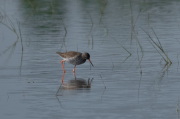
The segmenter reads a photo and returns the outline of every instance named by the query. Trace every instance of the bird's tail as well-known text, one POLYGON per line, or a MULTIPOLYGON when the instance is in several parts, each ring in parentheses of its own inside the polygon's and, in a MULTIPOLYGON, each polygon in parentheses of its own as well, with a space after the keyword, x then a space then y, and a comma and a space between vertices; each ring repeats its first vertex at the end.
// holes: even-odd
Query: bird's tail
POLYGON ((62 53, 60 52, 55 52, 61 56, 62 53))

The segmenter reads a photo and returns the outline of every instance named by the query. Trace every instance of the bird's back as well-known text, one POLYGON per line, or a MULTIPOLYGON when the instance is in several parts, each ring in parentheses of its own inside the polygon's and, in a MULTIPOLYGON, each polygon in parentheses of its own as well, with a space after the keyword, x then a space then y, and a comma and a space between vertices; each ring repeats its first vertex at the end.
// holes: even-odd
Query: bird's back
POLYGON ((86 62, 86 58, 85 60, 82 56, 82 53, 73 51, 69 51, 71 52, 60 53, 62 52, 57 52, 57 54, 58 54, 65 60, 69 63, 75 65, 79 65, 85 62, 86 62))
POLYGON ((59 52, 55 52, 58 54, 63 58, 70 58, 78 56, 82 54, 83 53, 72 51, 70 51, 68 52, 63 53, 59 52))

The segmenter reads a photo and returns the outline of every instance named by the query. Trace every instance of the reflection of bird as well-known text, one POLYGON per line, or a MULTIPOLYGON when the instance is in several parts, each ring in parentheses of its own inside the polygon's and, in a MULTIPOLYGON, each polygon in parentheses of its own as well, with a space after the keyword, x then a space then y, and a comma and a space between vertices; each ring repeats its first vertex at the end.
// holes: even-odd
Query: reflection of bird
POLYGON ((66 61, 71 64, 75 65, 74 70, 73 68, 73 72, 75 72, 75 68, 77 64, 78 65, 82 64, 86 62, 86 60, 89 60, 89 61, 93 67, 93 65, 91 61, 90 61, 90 57, 89 53, 83 53, 72 51, 64 53, 59 52, 55 52, 60 55, 63 59, 61 62, 63 68, 64 74, 65 72, 65 68, 64 70, 63 62, 66 61))
POLYGON ((67 82, 69 83, 63 83, 62 86, 63 89, 71 89, 84 88, 91 88, 91 83, 93 79, 90 80, 89 78, 87 82, 85 79, 77 78, 75 79, 77 80, 71 80, 67 82))

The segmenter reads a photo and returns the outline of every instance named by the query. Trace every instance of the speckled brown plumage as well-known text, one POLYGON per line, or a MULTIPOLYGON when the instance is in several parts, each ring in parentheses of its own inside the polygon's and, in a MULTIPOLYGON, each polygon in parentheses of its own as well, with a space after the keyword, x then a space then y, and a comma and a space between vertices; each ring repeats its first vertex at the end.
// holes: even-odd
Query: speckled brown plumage
POLYGON ((89 61, 92 65, 93 66, 92 62, 90 60, 90 56, 89 53, 83 53, 72 51, 63 53, 59 52, 55 52, 60 55, 63 59, 61 62, 64 72, 65 74, 65 68, 64 70, 63 62, 66 61, 71 64, 75 65, 74 70, 73 68, 73 72, 75 72, 75 68, 77 64, 78 65, 82 64, 86 62, 86 60, 89 60, 89 61))
POLYGON ((82 53, 73 51, 70 51, 68 52, 63 53, 59 52, 55 52, 58 54, 63 58, 70 58, 80 55, 82 55, 82 53))

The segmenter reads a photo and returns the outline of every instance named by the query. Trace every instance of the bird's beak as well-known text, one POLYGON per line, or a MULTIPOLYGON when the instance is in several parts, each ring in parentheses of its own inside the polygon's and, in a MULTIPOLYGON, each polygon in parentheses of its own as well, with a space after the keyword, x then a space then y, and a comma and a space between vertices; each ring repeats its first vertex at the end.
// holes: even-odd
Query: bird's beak
POLYGON ((88 59, 92 66, 94 67, 91 61, 89 60, 91 59, 88 59))

